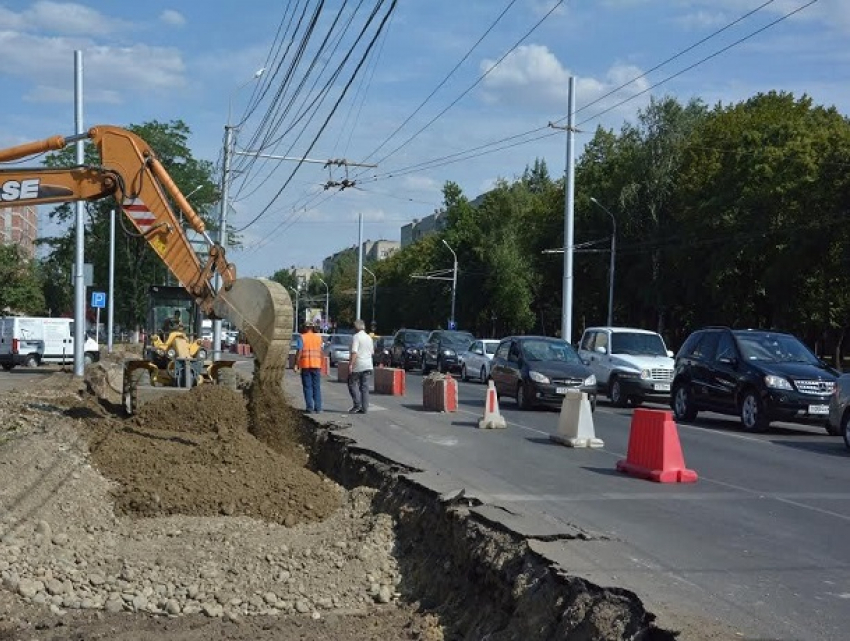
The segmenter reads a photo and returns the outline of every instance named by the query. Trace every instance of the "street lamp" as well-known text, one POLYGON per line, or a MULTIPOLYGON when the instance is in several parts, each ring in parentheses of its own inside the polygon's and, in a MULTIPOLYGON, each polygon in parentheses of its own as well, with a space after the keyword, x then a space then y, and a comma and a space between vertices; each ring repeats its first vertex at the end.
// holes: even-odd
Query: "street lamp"
POLYGON ((367 267, 363 266, 363 270, 367 272, 371 275, 373 279, 372 298, 372 308, 370 328, 375 324, 375 312, 376 292, 377 282, 376 275, 367 267))
POLYGON ((615 269, 616 245, 616 238, 617 232, 616 219, 612 212, 600 203, 594 196, 589 199, 604 211, 610 216, 612 223, 612 229, 609 274, 609 292, 608 311, 607 326, 613 326, 613 297, 615 269))
POLYGON ((456 329, 455 314, 456 289, 457 285, 457 279, 458 263, 457 256, 455 252, 443 238, 442 243, 447 247, 452 254, 454 259, 453 267, 452 288, 451 316, 450 319, 450 329, 456 329))
POLYGON ((321 277, 317 277, 319 281, 323 284, 326 290, 325 318, 325 329, 327 329, 329 322, 329 288, 327 284, 321 277))
POLYGON ((299 289, 297 288, 289 287, 289 289, 295 293, 295 318, 294 329, 297 333, 300 329, 299 316, 300 311, 299 306, 299 289))
MULTIPOLYGON (((265 70, 265 66, 256 71, 252 78, 237 87, 229 95, 227 122, 225 126, 225 136, 223 154, 223 166, 221 188, 221 204, 220 208, 218 242, 222 250, 226 249, 227 239, 226 235, 228 202, 229 198, 230 168, 233 140, 233 127, 231 123, 233 99, 236 93, 252 82, 261 77, 265 70)), ((216 319, 213 324, 213 360, 219 360, 221 352, 221 319, 216 319)), ((214 287, 217 292, 221 289, 222 283, 221 273, 215 272, 214 287)))

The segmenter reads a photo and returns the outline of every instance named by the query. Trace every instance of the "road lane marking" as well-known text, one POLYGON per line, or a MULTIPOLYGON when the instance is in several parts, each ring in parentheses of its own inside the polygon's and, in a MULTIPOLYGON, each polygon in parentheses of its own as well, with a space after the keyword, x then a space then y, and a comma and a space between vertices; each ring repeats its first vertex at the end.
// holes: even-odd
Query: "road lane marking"
POLYGON ((487 495, 496 499, 514 502, 573 502, 607 500, 615 501, 622 500, 717 500, 734 499, 757 500, 771 499, 783 501, 792 501, 797 498, 806 498, 824 500, 850 501, 850 493, 755 493, 744 491, 736 492, 699 492, 655 493, 649 492, 641 493, 609 492, 562 495, 543 494, 539 495, 531 494, 511 494, 507 493, 487 495))

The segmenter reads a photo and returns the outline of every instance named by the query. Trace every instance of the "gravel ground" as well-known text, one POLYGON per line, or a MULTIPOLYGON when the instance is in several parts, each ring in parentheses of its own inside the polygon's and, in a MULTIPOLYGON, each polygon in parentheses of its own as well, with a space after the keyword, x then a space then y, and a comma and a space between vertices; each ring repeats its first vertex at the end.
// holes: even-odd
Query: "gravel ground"
POLYGON ((392 517, 372 512, 373 491, 364 487, 347 491, 305 467, 306 455, 296 436, 298 415, 268 399, 257 402, 267 421, 274 419, 281 427, 265 424, 253 429, 264 441, 248 433, 249 409, 239 394, 217 395, 200 388, 144 411, 136 419, 120 419, 79 389, 80 383, 69 374, 57 373, 34 388, 0 397, 0 593, 0 639, 98 638, 125 639, 159 638, 206 639, 212 634, 234 639, 287 638, 316 639, 442 639, 444 633, 436 617, 400 601, 397 587, 401 578, 396 560, 392 517))

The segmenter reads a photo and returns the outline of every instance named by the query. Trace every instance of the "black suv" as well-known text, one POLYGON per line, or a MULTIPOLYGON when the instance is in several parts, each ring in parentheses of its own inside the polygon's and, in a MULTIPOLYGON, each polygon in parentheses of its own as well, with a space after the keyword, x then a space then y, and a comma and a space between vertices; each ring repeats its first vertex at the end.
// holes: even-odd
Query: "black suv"
POLYGON ((460 371, 461 363, 459 356, 468 349, 471 343, 475 341, 475 336, 468 332, 448 330, 433 330, 429 336, 426 342, 422 358, 422 371, 424 376, 434 369, 442 373, 456 371, 460 371))
POLYGON ((392 367, 400 367, 407 371, 421 365, 422 351, 428 336, 428 331, 415 329, 402 329, 397 331, 393 337, 390 349, 390 361, 392 367))
POLYGON ((772 420, 799 422, 819 422, 827 424, 830 398, 835 386, 838 373, 821 361, 800 341, 791 334, 765 330, 712 327, 696 331, 690 335, 676 355, 671 395, 671 405, 677 420, 693 420, 700 409, 739 416, 745 431, 764 431, 772 420))

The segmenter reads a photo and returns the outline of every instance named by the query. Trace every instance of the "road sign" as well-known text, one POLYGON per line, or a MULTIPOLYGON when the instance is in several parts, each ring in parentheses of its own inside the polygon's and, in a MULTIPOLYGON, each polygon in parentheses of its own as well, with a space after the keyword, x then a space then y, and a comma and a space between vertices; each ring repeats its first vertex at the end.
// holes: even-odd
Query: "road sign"
POLYGON ((91 297, 91 307, 99 309, 106 307, 106 292, 92 292, 91 297))

